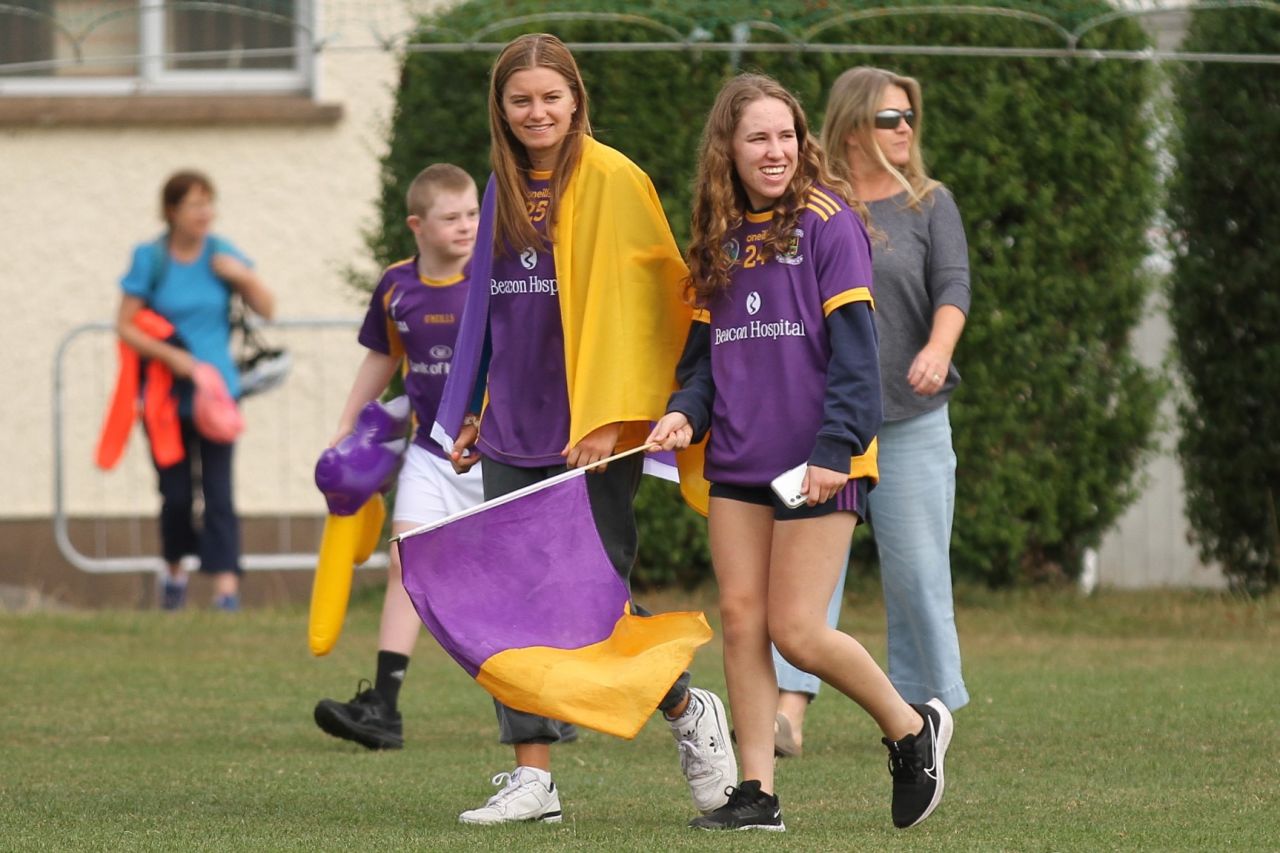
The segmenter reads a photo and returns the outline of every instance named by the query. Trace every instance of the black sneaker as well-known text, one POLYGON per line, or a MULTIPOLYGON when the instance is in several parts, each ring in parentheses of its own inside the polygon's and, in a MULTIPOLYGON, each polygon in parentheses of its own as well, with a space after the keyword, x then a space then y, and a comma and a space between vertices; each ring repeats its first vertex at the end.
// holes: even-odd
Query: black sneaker
POLYGON ((924 727, 920 733, 908 735, 897 741, 881 738, 889 751, 888 766, 893 779, 892 816, 894 825, 899 828, 908 828, 925 820, 939 804, 944 790, 944 759, 953 731, 953 717, 941 701, 935 698, 924 704, 911 705, 924 718, 924 727))
POLYGON ((383 698, 368 681, 363 679, 358 683, 357 694, 350 702, 343 703, 330 699, 323 699, 315 706, 314 717, 317 724, 324 732, 336 737, 356 742, 372 750, 403 748, 402 720, 399 713, 390 709, 383 698))
POLYGON ((689 823, 689 827, 709 830, 745 830, 756 829, 780 832, 785 831, 777 796, 765 794, 761 791, 761 783, 756 780, 745 780, 740 786, 728 788, 726 792, 729 798, 727 803, 705 815, 696 818, 689 823))

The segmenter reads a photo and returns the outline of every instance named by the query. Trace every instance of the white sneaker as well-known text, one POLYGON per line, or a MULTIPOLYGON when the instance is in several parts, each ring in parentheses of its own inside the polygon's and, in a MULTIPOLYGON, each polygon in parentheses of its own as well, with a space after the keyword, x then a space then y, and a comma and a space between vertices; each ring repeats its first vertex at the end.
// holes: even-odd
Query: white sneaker
POLYGON ((518 766, 510 773, 499 773, 492 778, 492 784, 502 786, 500 791, 491 797, 483 807, 462 812, 458 817, 461 823, 487 825, 523 821, 562 822, 562 813, 558 792, 548 772, 525 766, 518 766))
POLYGON ((680 718, 668 721, 680 751, 681 768, 687 780, 694 803, 700 812, 706 814, 726 804, 728 800, 726 789, 737 783, 737 765, 730 739, 724 706, 718 696, 711 692, 700 688, 690 688, 690 706, 680 718))

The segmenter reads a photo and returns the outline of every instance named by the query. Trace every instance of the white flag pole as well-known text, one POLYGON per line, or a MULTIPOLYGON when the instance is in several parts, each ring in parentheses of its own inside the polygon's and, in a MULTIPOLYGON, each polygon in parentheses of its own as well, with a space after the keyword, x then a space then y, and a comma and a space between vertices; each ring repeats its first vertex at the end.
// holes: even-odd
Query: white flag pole
POLYGON ((573 478, 583 475, 593 469, 637 453, 659 448, 658 444, 645 444, 600 460, 592 466, 575 468, 501 496, 453 514, 444 518, 415 528, 390 538, 392 542, 404 539, 439 528, 458 520, 515 500, 573 478))

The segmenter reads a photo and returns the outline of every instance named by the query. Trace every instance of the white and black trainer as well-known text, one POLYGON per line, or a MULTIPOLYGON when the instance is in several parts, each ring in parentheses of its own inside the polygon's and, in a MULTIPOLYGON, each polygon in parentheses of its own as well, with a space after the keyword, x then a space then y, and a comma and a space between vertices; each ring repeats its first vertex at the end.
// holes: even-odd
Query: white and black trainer
POLYGON ((563 819, 558 791, 549 772, 528 766, 518 766, 510 773, 499 773, 490 781, 501 789, 480 808, 464 811, 459 816, 459 821, 466 824, 488 825, 524 821, 536 821, 548 823, 559 823, 563 819))
POLYGON ((681 717, 668 721, 680 752, 681 769, 686 778, 695 807, 704 815, 724 805, 728 799, 727 790, 737 781, 737 766, 731 742, 724 706, 716 694, 700 688, 691 688, 689 705, 681 717))

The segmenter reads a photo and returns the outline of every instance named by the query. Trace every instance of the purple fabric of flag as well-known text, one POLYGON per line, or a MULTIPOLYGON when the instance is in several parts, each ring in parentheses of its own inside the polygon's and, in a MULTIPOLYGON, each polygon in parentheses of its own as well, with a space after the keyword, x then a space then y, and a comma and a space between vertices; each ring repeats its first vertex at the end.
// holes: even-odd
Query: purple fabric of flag
MULTIPOLYGON (((460 430, 475 390, 488 327, 488 315, 493 252, 485 250, 474 253, 466 274, 471 284, 461 319, 448 376, 430 435, 449 454, 460 430)), ((491 175, 482 202, 476 240, 477 247, 489 247, 493 244, 496 201, 496 183, 491 175)))
POLYGON ((423 621, 445 650, 474 678, 487 658, 505 650, 537 646, 574 650, 607 639, 629 603, 628 590, 612 566, 597 533, 588 500, 585 475, 577 475, 518 498, 482 508, 475 513, 399 541, 404 587, 423 621), (554 535, 540 535, 550 527, 554 527, 554 535))

